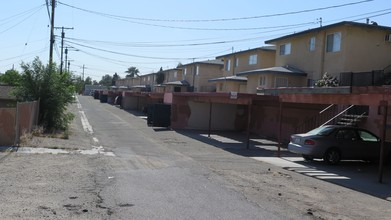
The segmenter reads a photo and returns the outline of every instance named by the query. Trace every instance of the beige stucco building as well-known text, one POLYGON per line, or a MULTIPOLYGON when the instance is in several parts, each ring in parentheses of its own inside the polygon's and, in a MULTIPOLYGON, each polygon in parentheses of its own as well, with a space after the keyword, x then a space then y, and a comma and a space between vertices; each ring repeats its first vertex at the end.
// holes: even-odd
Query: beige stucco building
POLYGON ((247 76, 241 76, 240 72, 241 73, 245 71, 250 71, 274 66, 275 62, 275 46, 266 46, 248 50, 232 53, 216 57, 216 59, 220 60, 224 63, 224 67, 222 73, 222 77, 215 78, 208 80, 216 85, 216 92, 229 92, 252 93, 256 93, 256 86, 254 86, 259 80, 254 77, 248 79, 247 76))
POLYGON ((219 60, 210 60, 206 61, 200 61, 182 65, 177 68, 182 68, 183 79, 189 83, 190 88, 193 88, 193 92, 216 92, 216 86, 208 81, 208 80, 212 78, 221 77, 223 73, 222 74, 223 66, 223 61, 219 60))
POLYGON ((368 72, 376 70, 382 70, 391 65, 391 39, 390 41, 391 28, 377 25, 352 22, 342 22, 297 33, 266 41, 265 43, 275 45, 277 49, 275 66, 279 67, 284 66, 289 66, 299 69, 307 74, 307 83, 302 86, 311 86, 317 80, 321 79, 326 72, 332 76, 339 78, 341 73, 346 72, 368 72))

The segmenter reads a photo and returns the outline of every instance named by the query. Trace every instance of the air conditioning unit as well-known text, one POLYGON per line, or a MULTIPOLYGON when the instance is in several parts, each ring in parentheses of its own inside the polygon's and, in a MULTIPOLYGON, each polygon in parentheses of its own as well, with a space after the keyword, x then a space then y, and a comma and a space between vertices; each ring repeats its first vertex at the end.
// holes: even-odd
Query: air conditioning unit
POLYGON ((385 37, 385 41, 387 42, 391 42, 391 34, 387 34, 385 37))

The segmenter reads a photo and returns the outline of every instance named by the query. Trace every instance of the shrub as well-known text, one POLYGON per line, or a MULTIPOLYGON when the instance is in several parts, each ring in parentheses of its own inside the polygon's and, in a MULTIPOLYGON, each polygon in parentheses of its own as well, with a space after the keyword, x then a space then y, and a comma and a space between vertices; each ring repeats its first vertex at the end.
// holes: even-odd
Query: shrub
POLYGON ((326 72, 323 76, 322 79, 318 80, 315 84, 315 86, 320 87, 337 87, 339 83, 337 79, 336 78, 331 76, 326 72))
POLYGON ((22 70, 20 83, 15 90, 15 94, 19 102, 20 101, 31 101, 40 100, 40 106, 38 122, 39 125, 44 127, 46 132, 53 132, 57 130, 66 130, 70 123, 73 119, 74 115, 66 111, 68 105, 73 101, 74 85, 73 86, 71 75, 67 72, 60 74, 58 70, 54 64, 44 66, 38 57, 31 63, 22 63, 21 66, 22 70))

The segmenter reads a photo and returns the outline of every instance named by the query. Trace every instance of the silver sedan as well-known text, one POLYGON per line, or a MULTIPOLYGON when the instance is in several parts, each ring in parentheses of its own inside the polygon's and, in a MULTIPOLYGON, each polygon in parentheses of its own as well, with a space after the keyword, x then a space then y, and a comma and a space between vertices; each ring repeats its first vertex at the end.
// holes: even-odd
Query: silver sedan
MULTIPOLYGON (((288 147, 288 151, 302 155, 304 159, 309 160, 316 159, 322 159, 329 164, 336 164, 340 162, 340 160, 366 160, 370 161, 375 160, 379 160, 380 156, 380 139, 374 134, 367 130, 361 128, 335 125, 327 125, 315 129, 303 134, 297 134, 291 135, 291 139, 288 147)), ((388 161, 391 157, 391 149, 389 145, 385 145, 385 154, 388 161)))

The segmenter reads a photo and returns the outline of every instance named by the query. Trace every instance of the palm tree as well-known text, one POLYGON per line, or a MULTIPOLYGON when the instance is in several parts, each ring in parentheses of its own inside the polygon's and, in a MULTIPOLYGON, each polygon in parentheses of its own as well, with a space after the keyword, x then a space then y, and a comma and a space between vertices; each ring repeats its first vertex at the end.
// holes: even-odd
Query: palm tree
POLYGON ((124 72, 127 73, 126 77, 133 77, 140 76, 138 75, 139 71, 136 67, 132 66, 130 67, 129 67, 127 71, 124 72))

